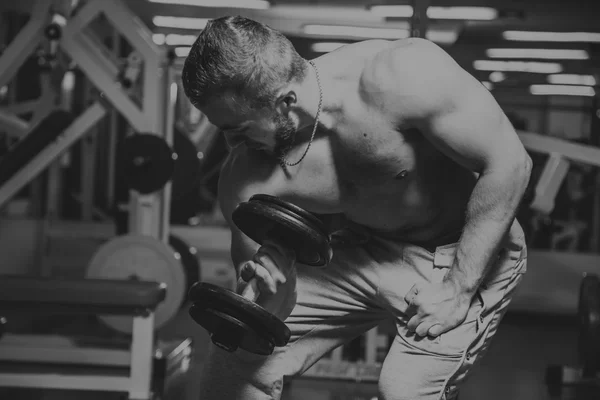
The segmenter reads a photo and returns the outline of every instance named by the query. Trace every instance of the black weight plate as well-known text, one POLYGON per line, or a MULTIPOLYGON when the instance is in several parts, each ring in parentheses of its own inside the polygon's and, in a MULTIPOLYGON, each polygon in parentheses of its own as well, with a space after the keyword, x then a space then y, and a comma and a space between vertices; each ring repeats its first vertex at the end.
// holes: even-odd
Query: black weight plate
POLYGON ((283 200, 275 196, 268 195, 264 194, 256 194, 251 197, 248 201, 259 201, 268 204, 275 204, 288 210, 298 215, 300 220, 306 220, 314 225, 315 229, 319 229, 323 234, 323 235, 328 236, 327 230, 321 220, 309 212, 299 207, 292 203, 283 200))
POLYGON ((214 344, 228 351, 234 351, 240 348, 252 353, 262 355, 271 355, 274 349, 274 343, 267 337, 262 337, 253 329, 243 322, 231 316, 219 311, 213 309, 209 309, 199 304, 193 304, 190 308, 189 313, 194 321, 211 333, 211 339, 214 344))
POLYGON ((238 228, 254 241, 261 245, 268 238, 281 242, 295 251, 298 262, 311 266, 325 266, 331 261, 332 251, 329 242, 329 238, 323 234, 321 230, 313 228, 313 224, 307 224, 305 220, 300 220, 297 215, 275 204, 264 204, 259 201, 239 203, 232 215, 232 219, 238 228))
POLYGON ((193 247, 189 245, 182 239, 175 235, 171 234, 169 237, 169 244, 178 255, 184 271, 186 281, 184 302, 182 307, 188 299, 187 295, 192 285, 199 281, 200 281, 200 263, 197 254, 197 250, 193 247))
POLYGON ((600 372, 600 278, 592 273, 583 277, 580 287, 578 310, 579 322, 580 320, 578 345, 581 362, 585 370, 589 372, 600 372))
POLYGON ((273 342, 276 346, 282 346, 286 345, 290 338, 291 332, 284 322, 255 303, 227 289, 204 282, 199 282, 190 289, 189 297, 195 306, 220 312, 227 314, 248 325, 262 337, 270 337, 273 342))
POLYGON ((153 134, 135 134, 126 138, 123 143, 120 153, 123 179, 125 180, 128 187, 142 194, 147 194, 155 192, 163 188, 166 183, 172 178, 175 164, 174 155, 170 147, 163 138, 153 134))

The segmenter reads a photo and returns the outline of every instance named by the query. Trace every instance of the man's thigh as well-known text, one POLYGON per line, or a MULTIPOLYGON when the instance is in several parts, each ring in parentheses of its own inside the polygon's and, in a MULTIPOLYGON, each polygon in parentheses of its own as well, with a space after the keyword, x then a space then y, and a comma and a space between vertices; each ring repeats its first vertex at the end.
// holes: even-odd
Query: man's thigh
MULTIPOLYGON (((466 319, 460 326, 434 339, 426 337, 421 338, 409 333, 406 327, 406 304, 403 297, 414 283, 420 280, 435 281, 442 279, 452 265, 457 245, 441 246, 434 253, 415 246, 405 246, 403 269, 416 271, 413 280, 400 285, 402 289, 394 293, 391 288, 382 287, 382 293, 386 295, 385 301, 397 316, 397 334, 384 363, 380 380, 380 400, 420 399, 424 400, 443 399, 452 399, 458 392, 458 388, 468 375, 476 361, 480 359, 487 350, 517 286, 521 280, 526 268, 526 254, 524 241, 521 236, 511 238, 505 245, 486 280, 473 300, 466 319)), ((394 271, 387 271, 388 277, 381 282, 393 282, 394 271)))

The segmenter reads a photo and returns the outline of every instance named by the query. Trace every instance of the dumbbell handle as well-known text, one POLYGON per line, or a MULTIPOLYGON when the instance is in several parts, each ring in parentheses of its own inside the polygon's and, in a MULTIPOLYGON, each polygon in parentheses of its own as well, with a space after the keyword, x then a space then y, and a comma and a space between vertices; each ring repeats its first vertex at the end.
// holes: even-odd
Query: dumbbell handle
POLYGON ((251 302, 256 302, 260 294, 260 291, 258 287, 258 283, 256 279, 252 279, 248 282, 247 286, 244 289, 241 295, 248 300, 253 301, 251 302))

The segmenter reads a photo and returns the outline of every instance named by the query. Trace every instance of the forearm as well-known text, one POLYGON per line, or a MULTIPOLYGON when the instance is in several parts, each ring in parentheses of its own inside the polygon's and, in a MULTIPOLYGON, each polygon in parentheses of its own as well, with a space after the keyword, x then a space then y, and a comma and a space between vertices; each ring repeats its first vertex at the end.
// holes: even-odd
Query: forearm
POLYGON ((529 180, 530 170, 528 163, 524 163, 509 170, 485 173, 480 176, 475 186, 468 204, 466 216, 466 223, 458 247, 453 267, 446 276, 444 280, 455 282, 465 293, 474 293, 478 288, 492 266, 492 259, 496 256, 503 239, 512 225, 529 180))

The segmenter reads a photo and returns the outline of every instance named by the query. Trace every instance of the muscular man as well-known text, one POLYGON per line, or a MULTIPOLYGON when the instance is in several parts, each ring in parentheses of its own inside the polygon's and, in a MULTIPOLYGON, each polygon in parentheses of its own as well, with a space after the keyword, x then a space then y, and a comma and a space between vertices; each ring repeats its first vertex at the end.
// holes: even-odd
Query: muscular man
POLYGON ((453 399, 460 385, 487 348, 527 266, 523 232, 514 217, 529 180, 531 162, 512 126, 490 93, 439 47, 425 39, 371 40, 349 45, 310 61, 304 60, 282 34, 258 22, 239 17, 213 19, 199 35, 184 64, 182 79, 186 95, 225 135, 232 150, 221 172, 219 194, 221 208, 228 221, 236 205, 258 192, 278 196, 322 217, 332 231, 343 232, 344 241, 335 247, 333 261, 325 270, 295 264, 294 254, 276 242, 259 247, 232 225, 231 256, 243 291, 247 281, 255 278, 262 293, 257 302, 284 320, 293 333, 289 344, 266 357, 239 351, 231 354, 211 345, 203 373, 201 399, 280 399, 283 375, 299 375, 328 352, 390 318, 396 323, 397 334, 384 361, 379 383, 380 400, 453 399))

